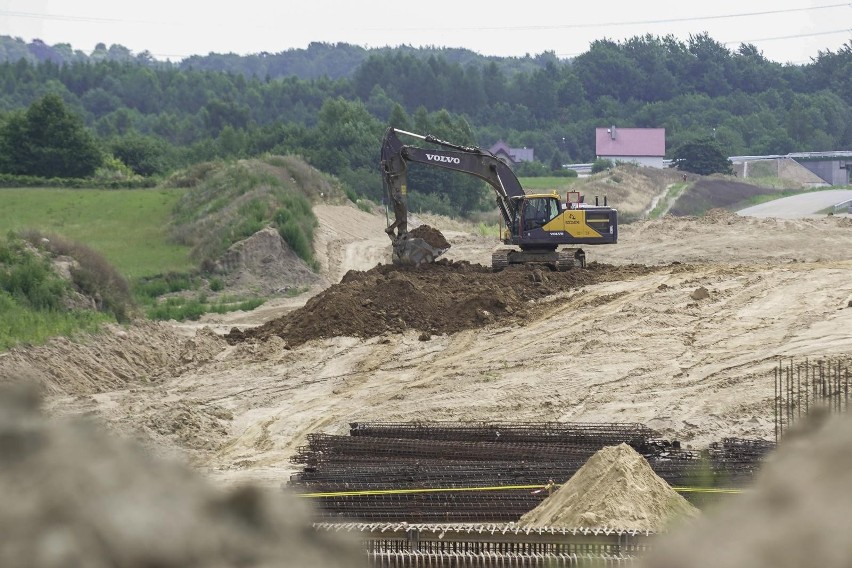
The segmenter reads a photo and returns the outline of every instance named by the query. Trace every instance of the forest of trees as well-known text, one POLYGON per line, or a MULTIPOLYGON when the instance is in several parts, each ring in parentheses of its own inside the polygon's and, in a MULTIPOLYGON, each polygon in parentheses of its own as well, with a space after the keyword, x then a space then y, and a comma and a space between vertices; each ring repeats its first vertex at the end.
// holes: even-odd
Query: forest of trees
MULTIPOLYGON (((212 54, 175 63, 154 61, 147 52, 135 56, 123 47, 99 45, 89 56, 64 45, 54 46, 0 37, 0 139, 18 133, 31 106, 52 94, 91 132, 105 157, 119 159, 141 176, 162 175, 178 167, 202 160, 250 156, 267 152, 300 154, 320 170, 338 175, 353 191, 375 199, 382 192, 377 167, 380 138, 388 124, 458 142, 488 147, 501 138, 511 146, 533 148, 541 166, 594 160, 594 128, 613 124, 625 127, 665 127, 669 150, 712 133, 726 155, 852 149, 852 41, 836 52, 824 51, 806 65, 784 65, 767 60, 752 44, 732 50, 703 33, 683 42, 670 37, 641 36, 622 42, 599 40, 578 57, 563 61, 551 53, 522 58, 484 57, 465 50, 396 48, 370 50, 345 44, 311 44, 308 49, 243 57, 212 54)), ((468 191, 449 196, 453 207, 468 210, 478 205, 468 191)), ((410 185, 446 183, 429 172, 415 171, 410 185)), ((0 173, 20 173, 1 163, 0 173)))

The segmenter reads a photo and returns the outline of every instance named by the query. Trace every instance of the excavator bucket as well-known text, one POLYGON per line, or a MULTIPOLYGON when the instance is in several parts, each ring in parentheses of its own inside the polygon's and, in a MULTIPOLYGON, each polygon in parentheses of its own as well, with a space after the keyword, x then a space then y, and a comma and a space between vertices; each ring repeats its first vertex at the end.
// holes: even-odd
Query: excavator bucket
POLYGON ((394 264, 413 265, 415 266, 433 262, 449 248, 436 248, 429 244, 426 240, 412 236, 408 233, 395 239, 393 246, 392 260, 394 264))

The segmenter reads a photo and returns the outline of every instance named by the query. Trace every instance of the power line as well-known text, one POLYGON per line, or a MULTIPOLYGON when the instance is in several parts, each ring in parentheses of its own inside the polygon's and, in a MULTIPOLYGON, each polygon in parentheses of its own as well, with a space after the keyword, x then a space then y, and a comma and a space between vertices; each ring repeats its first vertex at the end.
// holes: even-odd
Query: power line
MULTIPOLYGON (((485 31, 521 31, 554 30, 642 25, 650 25, 697 21, 704 21, 803 12, 844 7, 852 7, 850 3, 833 4, 807 7, 727 14, 644 20, 623 21, 596 23, 590 22, 536 26, 465 26, 440 28, 444 30, 485 31)), ((67 21, 115 24, 119 23, 157 25, 163 25, 167 22, 90 17, 56 14, 49 14, 0 10, 0 15, 15 17, 67 21)), ((362 31, 433 31, 435 27, 392 27, 394 28, 382 27, 378 28, 358 28, 362 31)), ((279 25, 276 29, 281 29, 279 25)))
MULTIPOLYGON (((751 17, 829 9, 844 7, 852 8, 852 3, 838 3, 817 6, 705 16, 599 23, 586 23, 540 26, 474 27, 441 28, 442 30, 515 31, 558 30, 576 28, 592 28, 658 24, 697 21, 717 20, 731 18, 751 17)), ((114 24, 173 25, 181 25, 176 21, 164 22, 97 17, 93 17, 0 10, 0 16, 5 16, 37 19, 108 24, 114 24)), ((794 39, 843 33, 852 33, 850 29, 826 31, 780 36, 757 39, 719 42, 725 45, 794 39)), ((377 31, 393 29, 395 31, 435 30, 435 28, 397 28, 365 28, 361 31, 377 31)), ((178 58, 187 58, 191 55, 151 53, 153 57, 178 58)), ((576 57, 579 53, 569 54, 561 53, 556 55, 563 58, 576 57)))
MULTIPOLYGON (((663 24, 694 21, 700 21, 759 16, 809 11, 842 7, 852 7, 852 3, 840 3, 827 5, 766 11, 691 17, 628 21, 597 23, 588 22, 539 26, 492 26, 458 27, 440 28, 444 30, 456 30, 475 31, 479 30, 490 31, 539 31, 543 30, 582 29, 607 27, 663 24)), ((405 31, 418 31, 431 30, 435 28, 407 28, 397 27, 392 30, 405 31)), ((370 28, 370 30, 383 31, 390 28, 370 28)))
POLYGON ((852 29, 840 29, 842 30, 837 30, 790 35, 784 36, 780 36, 757 39, 738 41, 721 42, 725 45, 745 43, 759 42, 792 39, 824 35, 828 35, 842 33, 849 33, 852 37, 852 29))
POLYGON ((89 17, 65 15, 53 14, 46 14, 26 12, 17 12, 0 10, 0 15, 5 16, 12 17, 36 19, 80 22, 103 23, 108 23, 112 24, 119 23, 137 23, 154 24, 158 22, 149 21, 147 22, 141 21, 134 21, 122 19, 115 19, 95 17, 89 17))

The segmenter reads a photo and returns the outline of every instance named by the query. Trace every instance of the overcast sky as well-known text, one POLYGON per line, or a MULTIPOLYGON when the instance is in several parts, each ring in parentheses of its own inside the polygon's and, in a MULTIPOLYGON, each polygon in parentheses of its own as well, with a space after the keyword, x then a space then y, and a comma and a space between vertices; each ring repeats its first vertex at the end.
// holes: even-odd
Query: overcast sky
POLYGON ((159 59, 176 61, 195 54, 276 52, 305 47, 311 42, 348 43, 369 47, 408 45, 415 46, 464 47, 484 55, 517 56, 553 51, 560 57, 571 57, 587 51, 591 41, 606 38, 618 41, 639 35, 672 36, 682 40, 703 31, 733 50, 742 42, 755 44, 767 58, 783 63, 805 64, 821 50, 836 51, 852 38, 852 4, 826 0, 804 1, 786 0, 717 0, 710 2, 647 0, 617 0, 580 3, 550 0, 484 1, 428 0, 399 2, 367 0, 301 0, 297 2, 250 0, 223 1, 139 0, 132 2, 93 0, 4 0, 0 5, 0 34, 29 40, 40 39, 49 44, 66 43, 89 54, 97 43, 120 44, 137 53, 147 50, 159 59))

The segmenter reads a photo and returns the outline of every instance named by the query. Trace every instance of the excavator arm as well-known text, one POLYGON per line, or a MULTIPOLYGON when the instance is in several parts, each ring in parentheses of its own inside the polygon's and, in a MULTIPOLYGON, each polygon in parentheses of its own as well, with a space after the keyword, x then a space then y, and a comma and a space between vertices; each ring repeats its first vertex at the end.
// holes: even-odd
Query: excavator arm
POLYGON ((498 208, 507 226, 512 223, 515 208, 519 198, 524 196, 524 192, 519 181, 509 166, 488 151, 477 147, 456 145, 429 135, 425 136, 392 128, 387 129, 382 145, 381 162, 385 190, 394 210, 395 221, 386 229, 392 241, 407 234, 407 207, 405 203, 405 196, 407 192, 407 164, 411 162, 425 164, 473 175, 485 181, 494 189, 498 208), (438 148, 426 148, 403 144, 396 133, 406 135, 440 147, 438 148))

